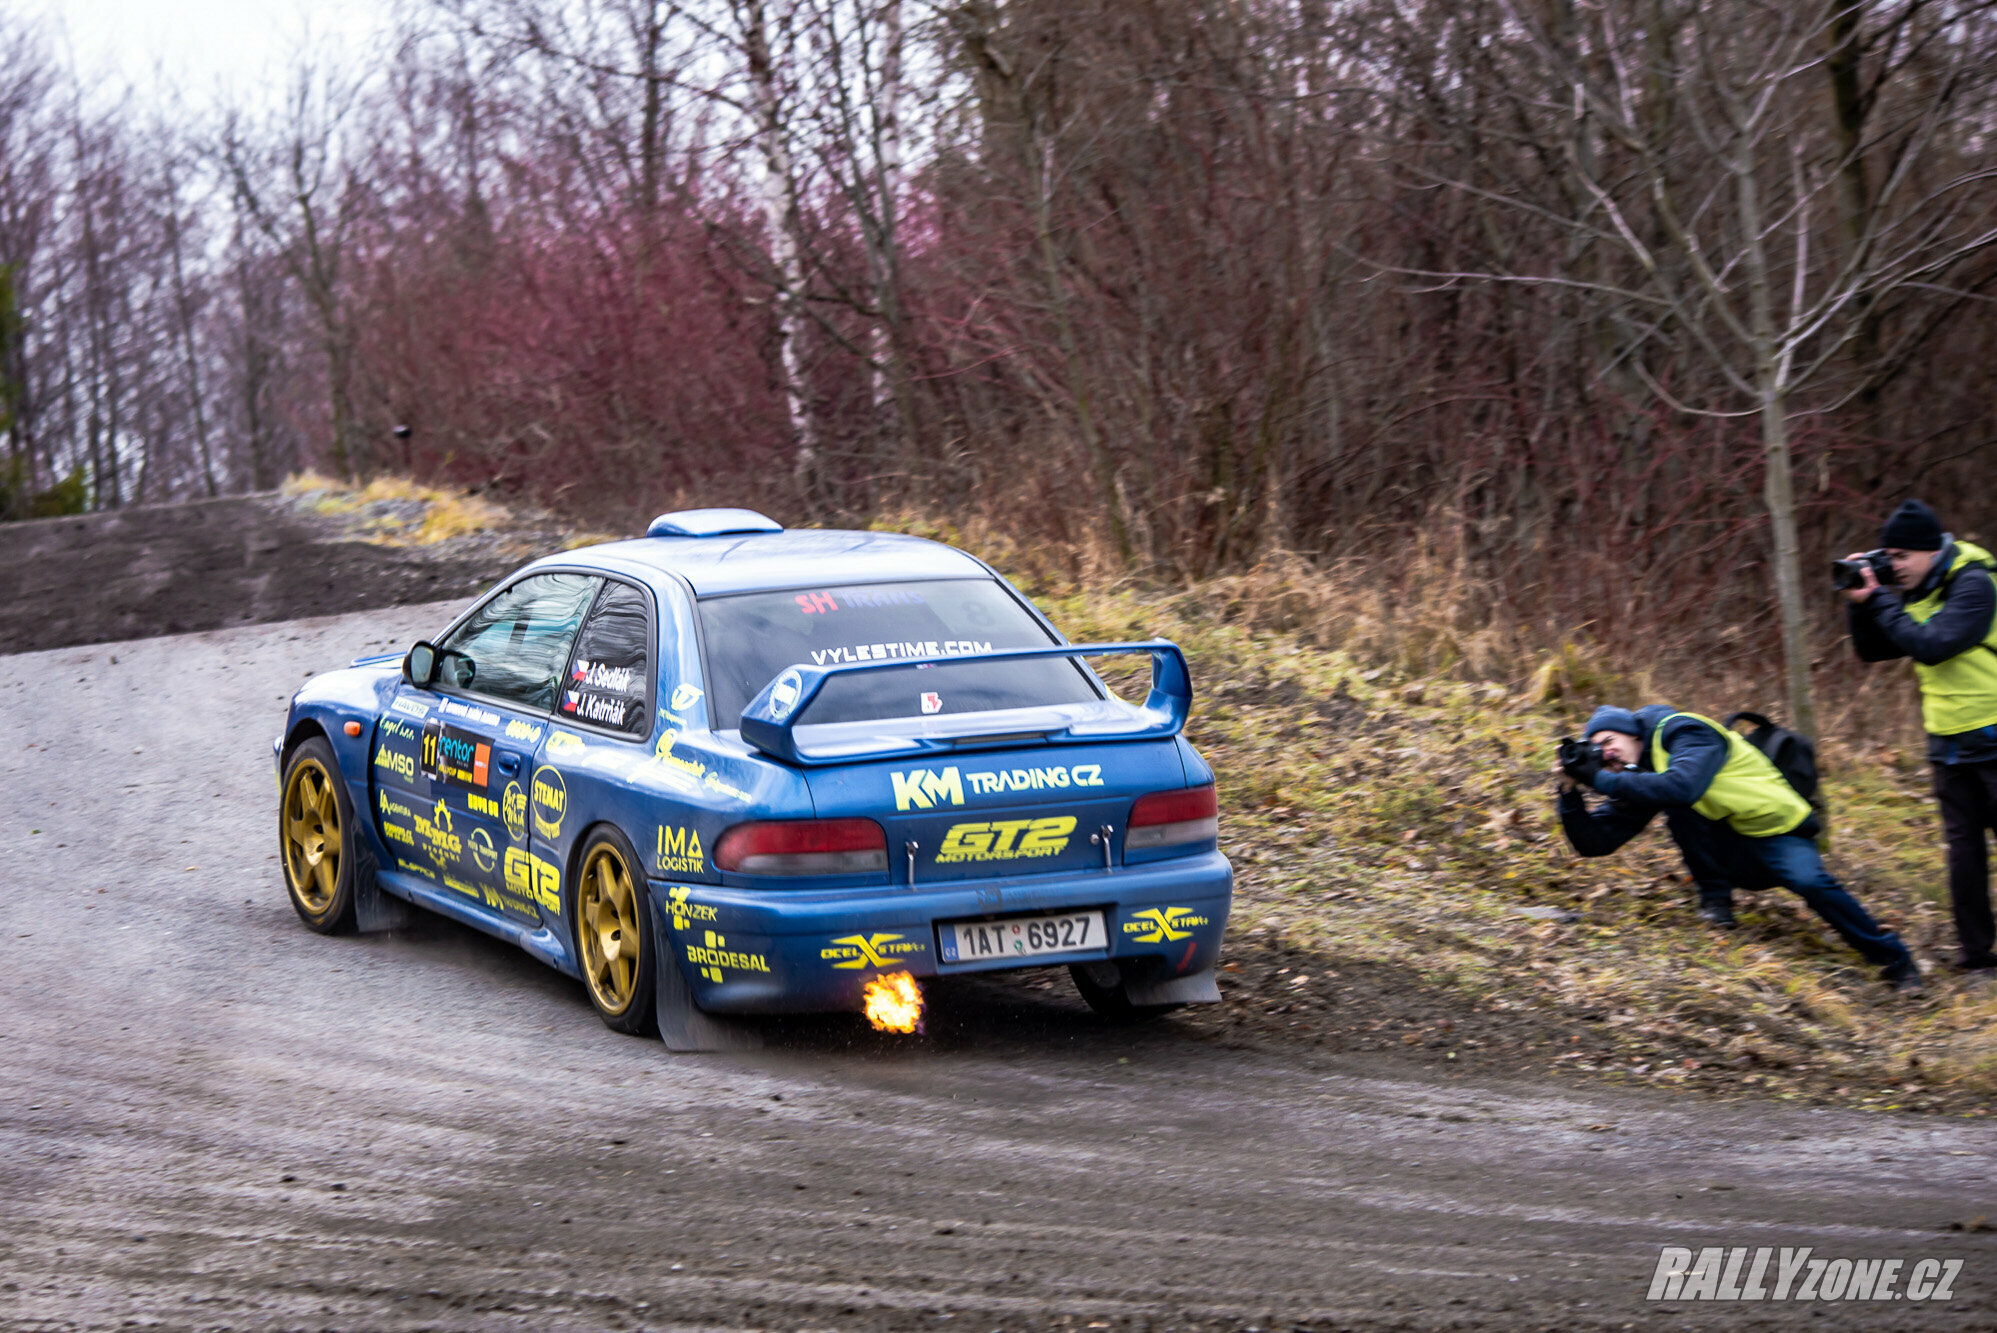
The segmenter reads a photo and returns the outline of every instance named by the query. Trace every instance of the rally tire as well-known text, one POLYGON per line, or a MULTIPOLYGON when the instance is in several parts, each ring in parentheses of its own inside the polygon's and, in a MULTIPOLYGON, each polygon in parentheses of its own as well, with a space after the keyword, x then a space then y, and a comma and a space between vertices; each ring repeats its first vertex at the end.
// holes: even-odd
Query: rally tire
POLYGON ((569 896, 577 963, 588 996, 606 1027, 635 1036, 655 1033, 656 971, 661 962, 642 861, 620 831, 601 825, 586 838, 576 860, 577 870, 569 896))
POLYGON ((292 906, 305 925, 319 934, 351 934, 356 928, 356 882, 362 870, 359 848, 362 844, 351 801, 333 749, 323 736, 314 736, 299 744, 288 758, 280 786, 279 833, 281 867, 292 906))
POLYGON ((1175 1003, 1147 1005, 1135 1004, 1130 1000, 1127 989, 1130 970, 1127 964, 1105 961, 1093 963, 1071 965, 1069 971, 1078 991, 1084 1000, 1095 1013, 1113 1022, 1127 1023, 1142 1022, 1162 1016, 1183 1006, 1175 1003), (1113 968, 1118 975, 1113 984, 1094 974, 1113 968))

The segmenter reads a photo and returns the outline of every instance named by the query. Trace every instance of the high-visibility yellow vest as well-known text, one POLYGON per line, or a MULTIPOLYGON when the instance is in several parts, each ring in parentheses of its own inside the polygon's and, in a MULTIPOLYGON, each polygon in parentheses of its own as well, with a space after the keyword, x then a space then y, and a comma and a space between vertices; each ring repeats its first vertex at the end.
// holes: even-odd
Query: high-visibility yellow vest
POLYGON ((1728 747, 1727 759, 1693 809, 1708 819, 1723 820, 1735 831, 1750 837, 1773 837, 1791 832, 1813 814, 1808 803, 1788 782, 1770 760, 1739 733, 1708 718, 1692 713, 1674 713, 1661 720, 1653 733, 1650 764, 1661 773, 1670 762, 1663 740, 1665 725, 1677 717, 1686 717, 1710 726, 1724 738, 1728 747))
MULTIPOLYGON (((1936 665, 1914 664, 1921 691, 1923 722, 1927 733, 1942 736, 1954 735, 1997 723, 1997 617, 1981 643, 1936 665)), ((1942 609, 1948 585, 1969 564, 1997 570, 1997 560, 1982 548, 1967 542, 1956 542, 1956 557, 1933 593, 1904 605, 1912 619, 1925 623, 1942 609)))

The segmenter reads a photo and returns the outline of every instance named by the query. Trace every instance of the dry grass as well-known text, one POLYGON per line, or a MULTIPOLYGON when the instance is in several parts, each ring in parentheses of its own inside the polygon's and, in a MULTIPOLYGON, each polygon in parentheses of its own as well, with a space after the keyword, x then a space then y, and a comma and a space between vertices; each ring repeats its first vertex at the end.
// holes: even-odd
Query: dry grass
POLYGON ((360 538, 379 545, 428 547, 452 539, 505 527, 509 519, 506 509, 477 497, 424 486, 404 477, 378 476, 358 489, 309 471, 286 479, 281 492, 290 498, 307 500, 317 512, 331 516, 353 516, 360 521, 360 538))
POLYGON ((1406 967, 1471 1006, 1534 1011, 1600 1025, 1614 1054, 1570 1054, 1551 1063, 1598 1077, 1979 1114, 1997 1087, 1997 986, 1971 990, 1939 965, 1955 951, 1942 877, 1942 851, 1904 671, 1884 670, 1845 691, 1827 711, 1829 735, 1871 724, 1863 740, 1825 745, 1835 872, 1921 955, 1932 985, 1925 997, 1898 997, 1787 891, 1738 894, 1741 930, 1720 935, 1697 922, 1694 891, 1660 822, 1615 857, 1585 862, 1569 851, 1552 811, 1553 744, 1597 701, 1669 701, 1710 713, 1765 703, 1766 682, 1708 678, 1689 668, 1603 666, 1578 634, 1542 648, 1527 629, 1488 613, 1495 600, 1418 551, 1406 566, 1411 584, 1383 587, 1353 568, 1322 571, 1279 557, 1253 572, 1173 591, 1088 583, 1078 554, 1022 549, 1003 533, 906 519, 890 525, 969 547, 1020 579, 1075 640, 1171 637, 1187 650, 1200 696, 1188 734, 1220 774, 1226 845, 1237 865, 1237 933, 1258 932, 1328 959, 1406 967))

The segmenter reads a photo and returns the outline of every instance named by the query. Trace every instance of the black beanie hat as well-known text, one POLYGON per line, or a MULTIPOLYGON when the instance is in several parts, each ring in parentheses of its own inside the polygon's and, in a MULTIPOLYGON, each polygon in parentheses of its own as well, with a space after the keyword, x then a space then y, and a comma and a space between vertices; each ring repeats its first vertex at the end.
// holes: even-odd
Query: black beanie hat
POLYGON ((1881 547, 1912 551, 1936 551, 1943 546, 1943 533, 1939 520, 1932 509, 1918 499, 1910 499, 1902 504, 1888 519, 1881 530, 1881 547))

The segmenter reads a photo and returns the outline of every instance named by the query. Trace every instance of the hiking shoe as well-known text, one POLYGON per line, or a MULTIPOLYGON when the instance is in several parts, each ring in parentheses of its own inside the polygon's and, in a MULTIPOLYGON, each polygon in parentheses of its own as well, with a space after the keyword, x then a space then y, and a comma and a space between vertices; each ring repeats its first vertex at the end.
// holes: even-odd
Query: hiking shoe
POLYGON ((1733 930, 1738 924, 1730 907, 1718 906, 1701 906, 1698 910, 1699 918, 1713 928, 1721 930, 1733 930))
POLYGON ((1925 991, 1925 984, 1918 967, 1911 959, 1902 963, 1893 965, 1882 970, 1881 977, 1894 991, 1905 994, 1925 991))

